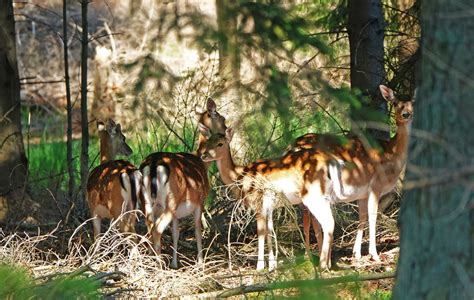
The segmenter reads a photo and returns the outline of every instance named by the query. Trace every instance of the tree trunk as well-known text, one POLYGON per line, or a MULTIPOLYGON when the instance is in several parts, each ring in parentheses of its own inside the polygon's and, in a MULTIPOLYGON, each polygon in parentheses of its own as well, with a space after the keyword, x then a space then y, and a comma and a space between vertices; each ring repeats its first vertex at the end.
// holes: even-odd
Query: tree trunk
POLYGON ((6 216, 8 210, 7 206, 22 204, 23 194, 25 190, 27 170, 27 159, 25 155, 21 129, 21 119, 20 86, 16 52, 15 35, 15 27, 12 0, 0 1, 0 143, 0 220, 6 216))
POLYGON ((406 193, 406 198, 402 201, 399 224, 400 228, 400 258, 398 264, 397 277, 393 295, 393 299, 474 299, 474 199, 472 190, 474 177, 474 135, 473 100, 474 90, 472 49, 474 49, 474 19, 464 8, 473 6, 471 0, 450 1, 446 0, 423 1, 422 22, 422 40, 421 85, 418 91, 414 127, 429 133, 436 140, 419 138, 415 142, 419 146, 423 144, 423 152, 414 157, 410 157, 411 164, 416 166, 417 174, 410 173, 409 167, 407 177, 415 187, 417 182, 419 187, 406 193))
POLYGON ((88 154, 89 142, 88 119, 87 99, 88 87, 88 68, 87 70, 88 62, 88 22, 87 17, 88 1, 84 0, 81 3, 82 27, 82 34, 81 43, 82 47, 81 52, 81 120, 82 134, 81 157, 80 172, 81 170, 81 188, 82 194, 85 198, 86 192, 86 187, 88 176, 88 166, 89 158, 88 154))
POLYGON ((231 0, 216 0, 217 19, 218 29, 221 35, 219 42, 219 72, 221 76, 225 81, 226 87, 237 88, 240 81, 240 61, 238 41, 236 33, 237 23, 235 12, 235 1, 231 0))
MULTIPOLYGON (((351 85, 352 89, 357 89, 361 91, 364 96, 368 96, 371 101, 371 107, 386 111, 386 105, 379 91, 379 85, 383 83, 385 77, 384 62, 384 29, 385 25, 380 0, 349 0, 347 5, 348 19, 347 27, 348 31, 350 47, 350 65, 351 69, 350 74, 351 85)), ((381 138, 388 139, 388 133, 377 133, 376 136, 381 138)))
POLYGON ((69 201, 72 201, 74 190, 75 189, 73 161, 72 144, 72 107, 70 87, 69 69, 68 54, 68 47, 67 24, 67 0, 63 0, 63 27, 64 59, 65 83, 66 92, 67 110, 67 152, 66 157, 68 173, 69 177, 68 188, 68 195, 69 201))

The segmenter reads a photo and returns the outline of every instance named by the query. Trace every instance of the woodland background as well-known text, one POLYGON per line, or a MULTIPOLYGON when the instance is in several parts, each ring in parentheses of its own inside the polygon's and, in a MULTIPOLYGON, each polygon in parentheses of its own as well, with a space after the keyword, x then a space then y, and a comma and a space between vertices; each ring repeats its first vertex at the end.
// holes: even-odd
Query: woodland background
MULTIPOLYGON (((474 93, 472 51, 474 44, 474 8, 470 1, 414 0, 242 1, 220 0, 210 1, 90 1, 2 1, 0 10, 0 78, 0 182, 1 258, 0 272, 17 274, 6 287, 34 286, 30 291, 50 297, 48 286, 59 286, 55 292, 92 296, 132 295, 137 296, 173 296, 202 293, 211 297, 233 288, 254 283, 254 297, 296 297, 400 299, 470 299, 474 298, 473 173, 472 97, 474 93), (379 265, 366 261, 356 267, 350 263, 332 274, 338 284, 324 281, 306 258, 299 228, 300 210, 282 210, 276 218, 280 255, 287 258, 278 273, 253 274, 247 257, 256 254, 255 227, 229 223, 232 210, 222 195, 216 169, 211 169, 213 190, 206 204, 205 246, 209 248, 204 270, 194 267, 192 260, 192 223, 181 222, 181 241, 185 241, 182 260, 190 262, 180 270, 168 270, 166 261, 148 255, 142 247, 134 245, 132 253, 121 248, 134 242, 109 230, 102 241, 92 244, 90 225, 82 191, 89 170, 98 164, 98 142, 95 130, 95 119, 114 118, 122 127, 134 152, 129 160, 136 164, 153 151, 194 151, 196 136, 195 108, 204 106, 210 96, 237 134, 231 145, 239 163, 280 156, 296 137, 308 132, 337 134, 364 129, 375 139, 388 139, 393 130, 379 124, 391 124, 390 111, 377 91, 380 84, 388 85, 399 95, 412 96, 418 86, 412 142, 406 176, 395 193, 382 200, 378 244, 386 259, 379 265), (381 273, 378 279, 362 283, 374 273, 381 273), (397 268, 396 279, 389 279, 397 268)), ((336 263, 344 266, 353 241, 357 215, 353 205, 336 206, 336 263)))

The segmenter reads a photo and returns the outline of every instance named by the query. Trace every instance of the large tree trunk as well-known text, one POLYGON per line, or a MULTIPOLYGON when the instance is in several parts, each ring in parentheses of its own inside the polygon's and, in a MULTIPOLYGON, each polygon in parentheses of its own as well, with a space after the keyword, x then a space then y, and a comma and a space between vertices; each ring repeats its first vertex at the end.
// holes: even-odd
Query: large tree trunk
MULTIPOLYGON (((379 91, 379 85, 383 83, 385 77, 384 64, 384 22, 383 13, 380 0, 349 0, 347 5, 348 17, 348 22, 347 26, 350 45, 350 65, 351 69, 350 73, 351 85, 352 89, 357 89, 361 91, 364 96, 368 96, 371 100, 371 106, 375 108, 380 109, 384 112, 386 111, 386 105, 379 91)), ((378 132, 377 137, 382 137, 388 140, 388 133, 382 134, 378 132)))
POLYGON ((418 188, 409 191, 402 202, 399 222, 400 228, 400 258, 398 264, 396 284, 393 295, 395 299, 474 299, 474 199, 472 190, 474 179, 474 135, 471 130, 474 126, 474 103, 472 99, 474 94, 474 61, 472 57, 474 46, 474 18, 463 8, 472 7, 472 0, 451 1, 447 0, 423 1, 422 22, 423 42, 421 69, 421 84, 417 97, 418 104, 415 110, 414 128, 430 133, 435 139, 418 138, 415 142, 424 152, 410 158, 411 164, 416 165, 417 175, 408 172, 407 176, 414 183, 419 183, 418 188))
POLYGON ((15 37, 15 28, 12 1, 10 0, 0 1, 0 219, 5 217, 7 210, 6 203, 10 206, 21 204, 26 183, 27 165, 27 159, 25 154, 21 131, 20 98, 20 89, 19 74, 17 64, 15 37))

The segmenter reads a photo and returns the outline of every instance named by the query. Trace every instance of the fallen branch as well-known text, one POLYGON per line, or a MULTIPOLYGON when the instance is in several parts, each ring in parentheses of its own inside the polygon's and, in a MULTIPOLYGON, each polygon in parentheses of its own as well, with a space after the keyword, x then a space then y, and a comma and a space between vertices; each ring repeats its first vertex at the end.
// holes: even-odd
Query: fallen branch
POLYGON ((298 288, 316 288, 335 284, 364 281, 386 279, 395 277, 395 272, 388 272, 384 273, 363 275, 352 275, 340 277, 322 279, 300 280, 262 284, 258 284, 245 286, 242 286, 224 291, 217 295, 218 298, 224 298, 244 294, 255 292, 261 292, 281 289, 298 288))

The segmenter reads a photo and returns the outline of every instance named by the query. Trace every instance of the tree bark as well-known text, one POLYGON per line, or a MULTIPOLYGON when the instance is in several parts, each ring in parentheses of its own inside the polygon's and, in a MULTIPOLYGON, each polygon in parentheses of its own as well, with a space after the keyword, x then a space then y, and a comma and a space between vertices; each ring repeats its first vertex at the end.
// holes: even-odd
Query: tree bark
POLYGON ((474 299, 474 199, 473 195, 474 137, 472 130, 474 123, 472 113, 474 109, 472 98, 474 94, 474 62, 472 58, 472 49, 474 49, 474 19, 464 8, 471 7, 473 3, 469 0, 450 1, 446 0, 423 1, 422 21, 421 84, 418 91, 415 113, 414 127, 430 134, 434 139, 418 139, 414 142, 425 150, 415 157, 410 157, 411 163, 417 171, 416 177, 408 168, 407 177, 415 182, 421 178, 420 187, 409 191, 402 202, 399 221, 400 231, 400 258, 398 264, 396 283, 393 294, 393 299, 474 299))
POLYGON ((236 88, 240 81, 240 55, 238 43, 238 39, 236 33, 237 25, 237 21, 235 13, 235 1, 231 0, 216 0, 217 19, 219 34, 220 32, 219 47, 219 72, 221 76, 226 82, 226 87, 236 88))
MULTIPOLYGON (((379 85, 383 83, 385 77, 384 62, 384 30, 385 26, 381 4, 381 0, 349 0, 347 5, 348 19, 347 27, 348 31, 350 48, 350 72, 351 88, 360 90, 364 96, 368 96, 371 101, 370 106, 386 112, 386 105, 379 91, 379 85)), ((388 139, 388 133, 383 134, 377 133, 377 137, 388 139)))
POLYGON ((0 1, 0 219, 6 216, 8 210, 6 205, 11 206, 21 204, 24 194, 27 176, 27 160, 25 153, 22 137, 21 126, 21 119, 20 86, 16 52, 15 35, 15 27, 12 0, 0 1))
POLYGON ((68 195, 69 201, 72 201, 73 196, 75 187, 75 183, 73 163, 72 142, 72 107, 70 87, 69 69, 68 54, 67 18, 67 0, 63 0, 63 32, 64 54, 64 61, 65 83, 66 92, 67 110, 67 152, 66 156, 68 173, 69 177, 68 188, 68 195))
POLYGON ((81 162, 80 166, 81 176, 81 188, 82 194, 85 198, 86 192, 86 188, 88 176, 88 166, 89 158, 88 154, 89 142, 88 119, 87 97, 88 89, 88 49, 88 22, 87 18, 88 0, 82 0, 81 5, 82 27, 82 34, 81 43, 82 47, 81 52, 81 121, 82 133, 81 156, 81 162))

